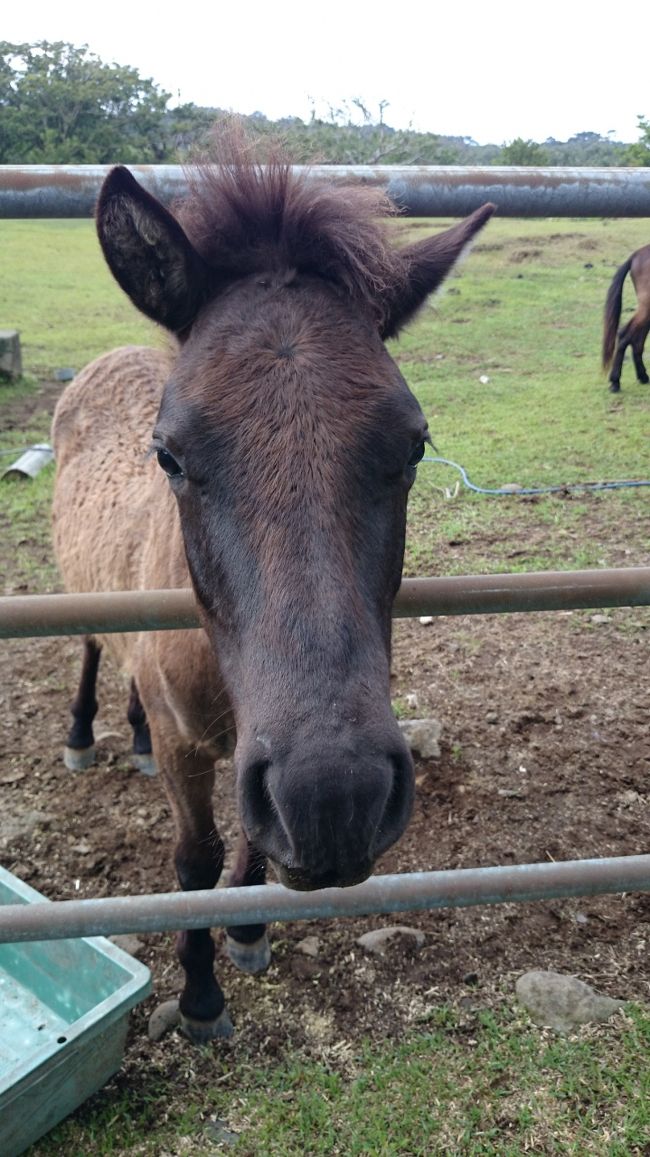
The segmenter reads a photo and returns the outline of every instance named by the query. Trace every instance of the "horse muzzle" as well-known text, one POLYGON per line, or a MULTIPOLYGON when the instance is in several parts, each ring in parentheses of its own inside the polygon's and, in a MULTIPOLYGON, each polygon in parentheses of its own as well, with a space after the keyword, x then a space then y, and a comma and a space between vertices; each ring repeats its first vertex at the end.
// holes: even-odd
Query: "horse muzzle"
POLYGON ((299 891, 315 891, 327 888, 346 888, 362 883, 371 875, 374 864, 369 862, 367 868, 360 869, 353 875, 342 876, 334 872, 327 872, 318 876, 309 875, 302 870, 289 867, 270 861, 280 883, 289 889, 299 891))
POLYGON ((303 750, 299 756, 276 761, 271 757, 239 763, 238 787, 241 821, 250 843, 270 860, 281 883, 295 890, 315 890, 330 887, 349 887, 364 881, 372 872, 377 859, 401 836, 410 818, 414 793, 414 773, 411 757, 396 727, 384 749, 377 751, 377 743, 359 742, 355 749, 320 751, 310 759, 303 750))

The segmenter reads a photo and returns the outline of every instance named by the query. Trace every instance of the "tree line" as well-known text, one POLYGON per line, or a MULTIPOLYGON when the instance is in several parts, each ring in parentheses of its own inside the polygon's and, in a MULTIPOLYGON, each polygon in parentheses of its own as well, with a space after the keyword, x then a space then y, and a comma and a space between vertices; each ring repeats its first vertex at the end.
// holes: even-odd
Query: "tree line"
MULTIPOLYGON (((136 68, 103 61, 86 47, 63 42, 12 43, 0 40, 0 164, 178 163, 200 150, 215 122, 230 113, 189 103, 170 107, 171 96, 151 79, 143 79, 136 68)), ((376 112, 358 98, 317 116, 315 109, 308 120, 290 116, 274 121, 259 112, 244 118, 253 133, 282 137, 295 161, 340 164, 420 164, 573 166, 650 165, 650 121, 639 116, 639 140, 633 144, 615 141, 594 132, 581 132, 564 142, 549 139, 540 143, 520 138, 507 143, 479 145, 470 137, 454 137, 391 127, 386 118, 389 102, 381 101, 376 112)))

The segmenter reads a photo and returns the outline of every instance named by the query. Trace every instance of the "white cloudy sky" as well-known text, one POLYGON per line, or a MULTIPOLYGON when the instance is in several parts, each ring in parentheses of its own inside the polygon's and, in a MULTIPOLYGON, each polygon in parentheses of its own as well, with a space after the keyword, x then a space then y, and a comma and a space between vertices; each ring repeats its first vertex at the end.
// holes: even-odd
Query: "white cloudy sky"
POLYGON ((383 0, 317 0, 217 1, 208 5, 167 0, 111 0, 105 5, 92 0, 24 0, 4 6, 0 34, 7 41, 62 40, 85 45, 106 61, 132 65, 180 100, 248 112, 259 110, 272 117, 289 114, 308 117, 313 103, 320 113, 358 96, 374 111, 381 100, 390 102, 385 117, 389 124, 501 143, 519 136, 540 141, 552 136, 563 141, 578 131, 594 131, 627 141, 638 138, 637 115, 650 116, 650 85, 642 54, 647 50, 650 21, 649 0, 627 0, 618 8, 598 0, 492 1, 412 0, 409 4, 383 0), (638 46, 641 52, 641 67, 632 66, 638 46))

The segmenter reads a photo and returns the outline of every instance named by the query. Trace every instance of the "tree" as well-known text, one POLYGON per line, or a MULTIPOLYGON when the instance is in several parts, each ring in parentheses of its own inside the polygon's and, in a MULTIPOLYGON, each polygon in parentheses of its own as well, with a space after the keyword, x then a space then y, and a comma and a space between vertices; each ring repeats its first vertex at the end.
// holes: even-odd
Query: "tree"
POLYGON ((629 146, 625 154, 624 160, 626 164, 634 166, 650 166, 650 121, 638 115, 638 127, 640 134, 639 140, 635 143, 629 146))
POLYGON ((518 166, 545 166, 548 162, 547 154, 541 146, 532 140, 525 140, 520 137, 507 144, 502 146, 500 155, 496 163, 500 164, 518 166))
POLYGON ((142 79, 135 68, 105 63, 86 48, 62 42, 29 44, 0 43, 0 163, 149 163, 166 159, 169 149, 166 109, 169 98, 152 80, 142 79))
POLYGON ((285 141, 288 151, 296 160, 306 163, 351 165, 404 164, 429 164, 452 163, 456 156, 455 149, 440 145, 438 136, 432 133, 417 133, 409 129, 393 129, 383 117, 390 102, 381 100, 378 105, 378 114, 374 114, 361 98, 356 97, 338 107, 330 106, 325 116, 319 115, 314 106, 308 122, 292 115, 273 123, 260 112, 244 119, 253 130, 262 134, 278 135, 285 141))
POLYGON ((623 142, 612 140, 611 132, 604 136, 594 131, 583 131, 573 135, 565 143, 550 138, 543 142, 549 165, 577 166, 581 167, 621 165, 625 163, 624 157, 627 147, 623 142))

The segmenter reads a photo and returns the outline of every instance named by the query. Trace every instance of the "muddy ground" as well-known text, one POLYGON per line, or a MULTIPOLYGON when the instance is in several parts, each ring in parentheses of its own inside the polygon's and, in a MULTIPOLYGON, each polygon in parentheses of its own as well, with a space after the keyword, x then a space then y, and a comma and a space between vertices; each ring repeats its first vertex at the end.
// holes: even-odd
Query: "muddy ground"
MULTIPOLYGON (((439 619, 426 627, 417 621, 396 623, 393 668, 394 697, 417 715, 436 715, 442 725, 442 757, 417 763, 417 801, 408 831, 378 870, 392 872, 635 854, 650 850, 647 609, 439 619)), ((340 1056, 362 1038, 395 1038, 427 1021, 432 1007, 448 999, 471 1011, 512 997, 513 981, 523 971, 539 966, 574 973, 614 996, 644 1001, 650 997, 650 895, 614 896, 273 927, 274 961, 266 976, 256 979, 243 976, 220 954, 219 970, 237 1032, 232 1041, 214 1048, 262 1058, 292 1047, 306 1054, 340 1056), (418 950, 408 938, 395 940, 384 957, 368 955, 355 941, 366 929, 398 922, 423 930, 426 942, 418 950), (318 937, 314 955, 306 955, 300 945, 307 935, 318 937)), ((77 776, 64 769, 61 753, 80 660, 78 640, 15 640, 0 647, 0 863, 53 899, 172 890, 174 886, 170 813, 158 779, 147 779, 130 768, 125 686, 107 661, 102 672, 97 726, 99 765, 77 776)), ((190 1047, 177 1036, 157 1045, 146 1040, 146 1019, 156 1004, 178 993, 179 976, 170 935, 142 936, 141 958, 152 968, 155 993, 134 1015, 125 1067, 117 1083, 189 1065, 190 1047)), ((630 503, 630 524, 617 526, 623 565, 649 565, 648 535, 638 536, 638 508, 630 503)), ((220 826, 231 851, 238 833, 229 768, 224 763, 218 785, 220 826)), ((6 559, 5 589, 11 590, 11 558, 6 559)))

